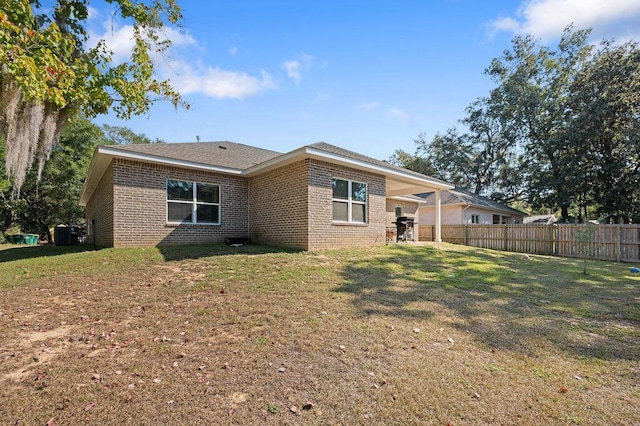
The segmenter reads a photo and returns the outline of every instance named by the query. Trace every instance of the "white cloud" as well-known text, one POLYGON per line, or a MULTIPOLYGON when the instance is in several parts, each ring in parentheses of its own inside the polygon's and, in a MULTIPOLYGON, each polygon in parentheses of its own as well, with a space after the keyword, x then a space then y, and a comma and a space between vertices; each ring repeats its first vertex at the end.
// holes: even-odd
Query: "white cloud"
POLYGON ((285 61, 282 64, 282 68, 286 70, 287 76, 292 79, 293 79, 296 84, 299 84, 302 77, 302 72, 310 70, 312 66, 314 59, 312 55, 303 54, 299 58, 285 61))
MULTIPOLYGON (((112 58, 115 63, 121 63, 128 60, 135 45, 134 36, 134 28, 130 25, 126 25, 118 27, 113 26, 105 22, 102 33, 89 32, 89 39, 86 45, 90 48, 95 47, 100 40, 103 40, 106 46, 113 54, 112 58)), ((161 35, 161 39, 171 40, 173 49, 186 46, 195 46, 198 44, 191 35, 183 31, 180 31, 170 27, 166 27, 161 35)))
POLYGON ((358 108, 362 110, 369 111, 376 109, 381 105, 378 101, 371 101, 369 102, 365 102, 358 104, 358 108))
MULTIPOLYGON (((171 28, 165 28, 163 37, 172 41, 172 45, 164 55, 154 54, 152 58, 155 64, 158 77, 162 79, 169 79, 173 87, 183 95, 201 93, 209 97, 222 98, 242 99, 254 96, 263 91, 276 88, 270 75, 262 69, 259 76, 253 76, 242 71, 226 70, 213 66, 195 66, 200 61, 188 59, 182 54, 186 46, 192 56, 199 46, 197 41, 188 33, 171 28)), ((122 63, 130 59, 131 52, 134 46, 133 27, 129 25, 113 28, 110 23, 104 25, 101 33, 90 33, 87 47, 94 47, 100 40, 104 40, 107 48, 113 52, 112 61, 117 64, 122 63)), ((238 52, 234 45, 230 51, 232 55, 238 52)))
POLYGON ((288 77, 292 78, 297 85, 299 83, 301 78, 300 69, 301 65, 298 60, 292 60, 290 61, 286 61, 282 64, 282 68, 286 70, 288 77))
POLYGON ((164 77, 170 77, 172 85, 183 95, 194 93, 201 93, 207 96, 218 98, 244 99, 258 94, 263 91, 276 88, 271 77, 266 71, 262 70, 260 76, 253 76, 243 72, 226 70, 221 69, 217 67, 207 67, 201 70, 197 70, 193 68, 188 64, 183 62, 179 63, 174 62, 170 67, 174 71, 174 75, 164 77))
POLYGON ((412 120, 412 117, 406 112, 405 111, 398 108, 391 108, 388 112, 390 117, 398 121, 402 126, 406 126, 410 124, 412 120))
POLYGON ((536 37, 545 39, 555 37, 561 34, 565 27, 573 23, 576 29, 593 28, 615 26, 613 36, 620 36, 625 29, 617 22, 640 17, 640 1, 636 0, 528 0, 521 4, 514 17, 499 17, 489 25, 494 32, 505 31, 517 34, 530 34, 536 37))

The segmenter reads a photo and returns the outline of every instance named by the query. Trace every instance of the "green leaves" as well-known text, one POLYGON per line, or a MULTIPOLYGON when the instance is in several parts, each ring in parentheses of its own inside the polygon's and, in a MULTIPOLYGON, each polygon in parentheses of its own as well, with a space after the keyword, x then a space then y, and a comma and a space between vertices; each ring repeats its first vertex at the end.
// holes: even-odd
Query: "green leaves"
MULTIPOLYGON (((0 108, 0 133, 6 136, 7 149, 6 168, 13 179, 15 193, 19 192, 27 169, 31 166, 34 152, 38 153, 40 163, 44 162, 54 140, 36 135, 24 136, 20 123, 30 122, 35 129, 39 120, 55 121, 58 116, 64 118, 80 113, 90 118, 113 110, 119 118, 128 118, 148 112, 152 104, 159 100, 168 100, 175 106, 188 106, 166 80, 156 80, 153 58, 164 53, 172 44, 164 35, 164 26, 177 24, 181 16, 179 7, 174 0, 104 0, 115 7, 118 13, 133 29, 134 46, 129 61, 114 64, 112 54, 102 40, 90 48, 86 46, 87 34, 86 26, 89 13, 89 0, 57 0, 42 7, 38 1, 26 0, 0 0, 0 108), (49 116, 32 115, 42 111, 43 107, 49 116)), ((59 134, 66 120, 60 119, 54 133, 59 134)))

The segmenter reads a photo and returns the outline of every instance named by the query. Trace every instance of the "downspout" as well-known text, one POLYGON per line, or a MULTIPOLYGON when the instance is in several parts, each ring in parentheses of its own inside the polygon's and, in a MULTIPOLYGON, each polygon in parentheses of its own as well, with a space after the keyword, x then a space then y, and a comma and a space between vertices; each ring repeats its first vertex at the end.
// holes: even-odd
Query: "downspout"
POLYGON ((436 230, 435 241, 439 243, 442 242, 441 231, 441 190, 437 189, 435 192, 435 226, 436 230))
MULTIPOLYGON (((247 237, 250 241, 251 240, 251 219, 250 215, 251 195, 250 197, 251 189, 251 181, 250 183, 251 178, 247 178, 247 237)), ((249 241, 251 242, 249 243, 256 243, 254 242, 249 241)))

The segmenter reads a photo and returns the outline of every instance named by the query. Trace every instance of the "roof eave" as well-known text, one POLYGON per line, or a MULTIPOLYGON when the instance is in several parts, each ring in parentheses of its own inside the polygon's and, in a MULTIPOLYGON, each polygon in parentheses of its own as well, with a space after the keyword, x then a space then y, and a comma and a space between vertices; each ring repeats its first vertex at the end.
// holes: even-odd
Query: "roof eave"
POLYGON ((91 197, 106 170, 114 158, 118 158, 177 167, 194 169, 250 177, 308 158, 332 163, 385 176, 389 180, 404 184, 406 189, 397 194, 388 193, 387 196, 402 195, 409 195, 425 189, 453 189, 454 186, 440 180, 424 175, 418 175, 408 171, 404 171, 325 151, 309 146, 302 147, 290 152, 273 158, 243 170, 209 165, 190 161, 174 159, 118 149, 111 146, 101 146, 96 149, 90 168, 90 173, 85 181, 79 204, 84 207, 91 197))
POLYGON ((236 175, 241 175, 243 170, 237 169, 210 165, 184 160, 173 159, 130 151, 119 150, 110 146, 99 146, 96 150, 89 169, 90 173, 85 180, 79 203, 80 206, 85 206, 102 178, 107 168, 115 157, 129 160, 169 166, 229 174, 236 175))
POLYGON ((361 160, 325 151, 309 146, 305 146, 249 168, 244 171, 243 175, 250 177, 290 164, 297 161, 309 158, 328 162, 364 171, 376 173, 395 180, 422 187, 426 186, 435 189, 452 189, 454 186, 434 178, 425 175, 421 176, 395 169, 390 167, 386 167, 361 160))

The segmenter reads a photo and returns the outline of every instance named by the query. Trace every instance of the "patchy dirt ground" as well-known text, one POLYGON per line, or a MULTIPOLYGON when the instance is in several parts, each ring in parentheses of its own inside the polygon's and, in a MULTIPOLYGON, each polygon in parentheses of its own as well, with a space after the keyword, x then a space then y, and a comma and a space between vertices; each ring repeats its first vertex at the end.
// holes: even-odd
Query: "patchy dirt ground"
POLYGON ((526 262, 520 256, 445 245, 438 247, 397 247, 317 253, 285 253, 257 247, 234 249, 177 248, 167 251, 108 250, 2 262, 0 256, 0 367, 0 423, 5 424, 379 424, 491 425, 496 424, 640 424, 640 281, 626 273, 625 265, 595 264, 591 277, 581 277, 579 262, 538 257, 526 262))

